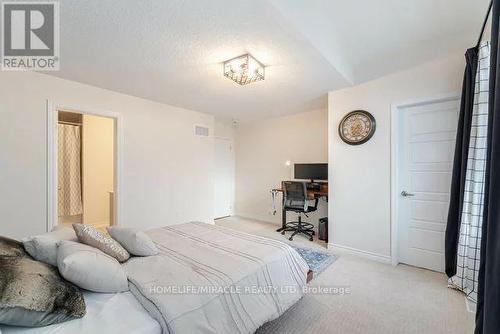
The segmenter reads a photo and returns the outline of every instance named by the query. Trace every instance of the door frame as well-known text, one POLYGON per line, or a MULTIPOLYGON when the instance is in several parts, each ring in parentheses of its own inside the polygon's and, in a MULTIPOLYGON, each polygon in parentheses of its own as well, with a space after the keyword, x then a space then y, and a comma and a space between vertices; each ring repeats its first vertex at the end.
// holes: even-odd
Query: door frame
MULTIPOLYGON (((231 145, 231 152, 233 168, 233 177, 231 191, 231 207, 230 214, 229 216, 221 217, 215 217, 215 204, 214 207, 214 220, 233 216, 234 214, 235 198, 236 193, 235 189, 236 185, 236 161, 234 145, 234 141, 232 138, 219 136, 214 136, 214 159, 216 158, 215 155, 215 150, 216 140, 223 140, 229 142, 231 145)), ((215 191, 215 182, 214 184, 214 193, 215 191)))
POLYGON ((120 113, 73 105, 62 104, 46 99, 47 123, 47 207, 46 228, 47 232, 51 231, 54 226, 57 225, 58 215, 58 193, 57 189, 58 185, 58 132, 57 128, 58 122, 58 111, 63 110, 72 111, 77 113, 105 117, 114 119, 114 213, 114 225, 120 225, 122 216, 122 190, 123 150, 123 127, 122 118, 120 113))
POLYGON ((398 206, 399 194, 399 176, 398 163, 400 158, 400 154, 398 154, 400 146, 400 130, 399 126, 402 115, 402 110, 405 108, 456 100, 460 100, 461 96, 460 92, 452 92, 450 93, 442 94, 435 96, 410 100, 400 103, 391 104, 391 158, 390 176, 391 186, 390 197, 391 245, 391 262, 395 267, 399 262, 398 252, 399 242, 398 234, 399 232, 398 224, 399 210, 398 206))

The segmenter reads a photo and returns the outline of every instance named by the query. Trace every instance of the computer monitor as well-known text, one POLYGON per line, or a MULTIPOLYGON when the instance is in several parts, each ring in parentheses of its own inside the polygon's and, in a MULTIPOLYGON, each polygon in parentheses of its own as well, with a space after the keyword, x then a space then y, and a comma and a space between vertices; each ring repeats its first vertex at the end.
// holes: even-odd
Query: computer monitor
POLYGON ((294 178, 297 179, 311 180, 313 182, 319 180, 328 181, 328 163, 302 163, 300 164, 294 164, 294 178))

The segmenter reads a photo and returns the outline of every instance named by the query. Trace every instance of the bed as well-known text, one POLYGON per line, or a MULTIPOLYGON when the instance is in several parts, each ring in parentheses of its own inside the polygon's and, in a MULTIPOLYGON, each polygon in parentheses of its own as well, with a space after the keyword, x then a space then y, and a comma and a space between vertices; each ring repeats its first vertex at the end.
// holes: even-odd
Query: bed
POLYGON ((15 327, 0 325, 0 334, 51 334, 74 333, 103 333, 101 334, 124 333, 161 334, 161 328, 158 322, 154 320, 131 293, 127 292, 115 294, 108 294, 88 292, 84 292, 84 297, 87 308, 87 314, 81 319, 71 321, 44 327, 35 328, 15 327))
POLYGON ((276 319, 301 298, 307 281, 309 266, 293 248, 282 242, 240 232, 210 224, 192 222, 146 231, 160 251, 158 255, 145 257, 134 257, 123 264, 129 281, 130 292, 115 294, 102 294, 86 292, 87 314, 84 318, 42 328, 32 329, 2 327, 2 333, 92 333, 96 332, 105 333, 252 333, 266 322, 276 319))

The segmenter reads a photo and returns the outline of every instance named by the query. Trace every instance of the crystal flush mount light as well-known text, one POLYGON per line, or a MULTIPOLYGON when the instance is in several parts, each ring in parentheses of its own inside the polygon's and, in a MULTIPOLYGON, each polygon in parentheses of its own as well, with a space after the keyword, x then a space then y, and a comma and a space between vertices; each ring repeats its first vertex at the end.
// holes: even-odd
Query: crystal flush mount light
POLYGON ((262 80, 264 80, 265 76, 265 67, 257 60, 249 54, 245 54, 224 62, 224 76, 232 80, 241 85, 243 85, 262 80))

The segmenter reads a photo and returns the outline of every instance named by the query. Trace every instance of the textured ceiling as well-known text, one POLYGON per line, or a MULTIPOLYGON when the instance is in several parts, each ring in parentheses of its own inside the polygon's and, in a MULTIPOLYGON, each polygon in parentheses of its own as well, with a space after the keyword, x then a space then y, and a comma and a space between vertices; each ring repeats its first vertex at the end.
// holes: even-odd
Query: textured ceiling
POLYGON ((489 0, 420 0, 416 1, 386 0, 178 0, 86 0, 82 1, 61 1, 61 71, 49 74, 177 106, 244 121, 254 119, 294 113, 326 106, 326 92, 371 79, 412 66, 452 52, 461 52, 475 42, 489 0), (245 86, 240 86, 222 76, 222 61, 249 52, 266 65, 266 80, 245 86))
POLYGON ((465 49, 475 44, 490 0, 307 0, 270 0, 308 39, 330 62, 335 67, 342 71, 353 83, 359 83, 410 67, 455 52, 465 53, 465 49))

